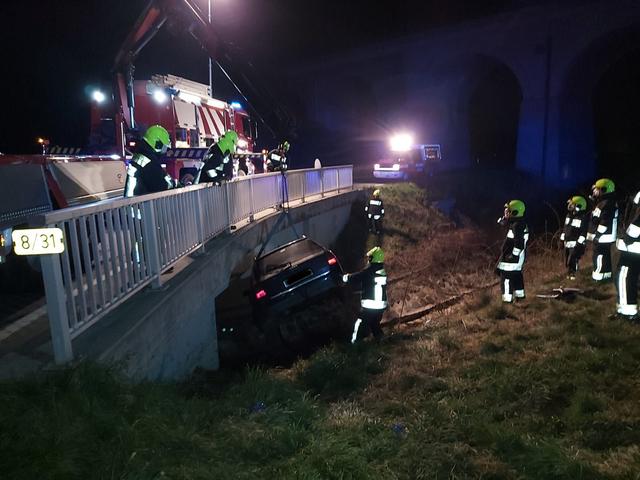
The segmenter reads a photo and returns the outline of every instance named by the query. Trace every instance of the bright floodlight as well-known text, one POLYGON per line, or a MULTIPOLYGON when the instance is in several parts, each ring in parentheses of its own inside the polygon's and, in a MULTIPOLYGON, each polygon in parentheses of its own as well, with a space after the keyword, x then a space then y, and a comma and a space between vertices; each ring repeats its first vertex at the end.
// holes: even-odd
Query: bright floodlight
POLYGON ((413 145, 413 139, 411 135, 406 133, 401 134, 396 134, 390 138, 390 147, 392 151, 407 151, 411 149, 413 145))
POLYGON ((154 90, 152 95, 155 102, 159 104, 163 104, 167 102, 168 98, 168 96, 166 92, 162 89, 159 88, 154 90))
POLYGON ((94 90, 92 94, 92 99, 98 103, 102 103, 106 100, 106 96, 102 91, 98 90, 94 90))

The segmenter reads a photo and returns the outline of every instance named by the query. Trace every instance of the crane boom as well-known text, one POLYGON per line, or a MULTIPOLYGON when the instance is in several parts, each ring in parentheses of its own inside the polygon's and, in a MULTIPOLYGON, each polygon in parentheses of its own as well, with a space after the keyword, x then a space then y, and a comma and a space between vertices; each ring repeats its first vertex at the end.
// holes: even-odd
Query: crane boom
MULTIPOLYGON (((177 31, 187 31, 193 36, 210 58, 214 60, 221 70, 241 96, 251 112, 276 139, 293 135, 294 119, 291 113, 264 88, 255 84, 233 58, 231 50, 220 38, 214 27, 207 19, 203 12, 194 0, 150 0, 126 38, 116 56, 113 69, 115 77, 116 105, 117 105, 116 117, 121 128, 135 128, 133 82, 135 61, 140 52, 168 21, 177 26, 177 31)), ((124 151, 124 141, 119 139, 121 149, 124 151)), ((243 69, 252 68, 251 64, 245 64, 243 69)))

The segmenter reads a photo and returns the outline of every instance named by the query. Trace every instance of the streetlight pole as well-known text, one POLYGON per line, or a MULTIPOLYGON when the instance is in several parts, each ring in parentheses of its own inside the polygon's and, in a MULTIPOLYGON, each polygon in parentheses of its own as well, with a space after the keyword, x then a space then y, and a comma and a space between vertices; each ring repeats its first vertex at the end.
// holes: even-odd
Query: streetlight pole
MULTIPOLYGON (((212 60, 210 56, 209 59, 208 63, 209 69, 209 78, 210 94, 212 98, 213 96, 213 88, 212 67, 212 60)), ((212 0, 208 0, 208 20, 210 28, 211 28, 211 17, 212 19, 211 10, 211 4, 212 0)))

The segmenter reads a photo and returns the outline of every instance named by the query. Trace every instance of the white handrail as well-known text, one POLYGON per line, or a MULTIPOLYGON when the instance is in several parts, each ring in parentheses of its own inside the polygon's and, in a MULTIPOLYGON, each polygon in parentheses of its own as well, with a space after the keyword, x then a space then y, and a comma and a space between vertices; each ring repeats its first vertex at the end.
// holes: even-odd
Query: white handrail
POLYGON ((207 241, 243 221, 253 221, 255 214, 280 207, 284 201, 282 183, 286 176, 289 201, 305 201, 314 195, 323 196, 327 193, 352 188, 352 165, 317 169, 290 170, 283 176, 279 173, 262 174, 242 177, 219 186, 204 184, 130 198, 117 198, 46 213, 41 218, 44 225, 61 228, 66 238, 66 251, 59 255, 46 255, 41 258, 51 333, 56 363, 65 363, 73 359, 72 339, 92 326, 109 312, 149 284, 158 287, 162 285, 162 273, 185 256, 202 249, 207 241))

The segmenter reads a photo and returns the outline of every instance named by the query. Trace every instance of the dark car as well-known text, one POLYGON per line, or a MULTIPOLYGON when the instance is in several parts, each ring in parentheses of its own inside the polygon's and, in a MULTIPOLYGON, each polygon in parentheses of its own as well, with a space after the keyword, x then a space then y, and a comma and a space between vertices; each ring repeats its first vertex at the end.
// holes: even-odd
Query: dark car
POLYGON ((337 258, 332 252, 310 239, 302 237, 260 256, 255 260, 252 278, 251 298, 254 318, 257 325, 265 329, 277 328, 283 340, 290 344, 304 341, 306 337, 327 333, 337 325, 342 310, 339 306, 343 271, 337 258))

